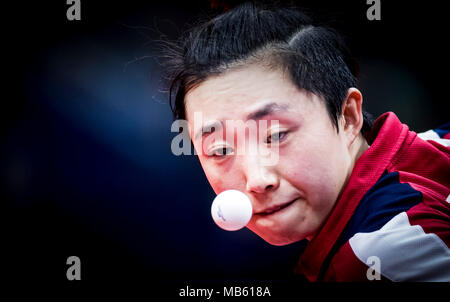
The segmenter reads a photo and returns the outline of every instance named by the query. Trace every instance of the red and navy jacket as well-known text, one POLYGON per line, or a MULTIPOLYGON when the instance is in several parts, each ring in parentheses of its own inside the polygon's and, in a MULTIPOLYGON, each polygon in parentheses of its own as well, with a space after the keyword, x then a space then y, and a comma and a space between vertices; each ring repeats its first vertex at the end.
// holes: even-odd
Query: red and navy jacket
POLYGON ((326 222, 322 225, 317 234, 307 245, 295 269, 295 273, 304 274, 309 281, 368 281, 368 270, 374 268, 381 280, 400 281, 450 281, 450 149, 448 145, 450 134, 450 124, 425 135, 423 139, 399 121, 394 113, 389 112, 379 117, 366 138, 370 146, 356 162, 348 183, 335 205, 326 222), (372 266, 374 257, 377 257, 377 266, 372 266))

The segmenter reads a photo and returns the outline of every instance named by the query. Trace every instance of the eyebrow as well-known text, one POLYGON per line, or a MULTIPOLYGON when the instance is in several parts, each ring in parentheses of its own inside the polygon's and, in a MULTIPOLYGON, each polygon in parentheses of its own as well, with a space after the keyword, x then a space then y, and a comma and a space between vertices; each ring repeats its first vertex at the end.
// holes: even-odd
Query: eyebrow
MULTIPOLYGON (((262 107, 250 113, 246 116, 246 120, 253 120, 260 119, 268 115, 281 111, 287 111, 289 108, 289 106, 285 104, 281 105, 277 103, 273 102, 262 106, 262 107)), ((197 132, 195 136, 195 141, 201 136, 203 137, 209 134, 221 129, 223 126, 223 121, 213 121, 206 124, 197 132)))

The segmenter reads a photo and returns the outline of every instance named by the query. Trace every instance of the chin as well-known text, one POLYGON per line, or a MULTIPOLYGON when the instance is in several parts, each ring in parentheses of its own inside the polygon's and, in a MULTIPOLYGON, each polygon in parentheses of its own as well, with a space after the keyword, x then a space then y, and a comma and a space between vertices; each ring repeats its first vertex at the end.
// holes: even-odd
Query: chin
POLYGON ((273 241, 265 240, 265 241, 274 246, 284 246, 288 245, 292 243, 293 243, 295 242, 285 241, 273 241))
POLYGON ((283 246, 291 244, 302 240, 306 238, 306 234, 305 236, 303 236, 296 234, 296 236, 285 236, 274 234, 270 234, 270 235, 259 232, 252 230, 252 231, 268 243, 275 246, 283 246))
POLYGON ((268 243, 275 246, 283 246, 291 244, 302 240, 312 233, 312 226, 305 221, 300 218, 297 218, 296 221, 301 221, 304 223, 294 222, 288 223, 287 221, 277 224, 273 223, 263 226, 258 225, 257 221, 251 220, 247 227, 249 229, 268 243))
POLYGON ((287 239, 269 239, 263 238, 265 241, 272 245, 277 246, 283 246, 288 245, 299 241, 301 240, 305 238, 295 239, 297 240, 287 239))

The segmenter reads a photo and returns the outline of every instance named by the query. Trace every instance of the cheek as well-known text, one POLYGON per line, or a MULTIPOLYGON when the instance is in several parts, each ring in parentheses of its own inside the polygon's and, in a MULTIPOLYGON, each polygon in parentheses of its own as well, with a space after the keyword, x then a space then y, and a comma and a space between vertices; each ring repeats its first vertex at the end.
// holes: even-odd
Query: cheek
POLYGON ((285 171, 285 177, 293 185, 305 193, 310 201, 315 201, 320 202, 335 198, 342 182, 342 179, 345 175, 345 168, 347 160, 345 150, 343 150, 339 140, 332 141, 328 140, 329 144, 321 141, 311 140, 307 143, 301 144, 302 148, 296 146, 284 154, 280 154, 280 161, 281 171, 285 171))
POLYGON ((238 172, 226 167, 218 167, 210 163, 205 160, 199 159, 206 177, 210 185, 216 194, 229 189, 244 190, 243 183, 244 183, 239 176, 238 172))
POLYGON ((220 193, 219 192, 223 191, 224 183, 223 179, 219 177, 220 173, 215 169, 209 166, 204 160, 200 159, 201 166, 210 185, 216 194, 220 193))

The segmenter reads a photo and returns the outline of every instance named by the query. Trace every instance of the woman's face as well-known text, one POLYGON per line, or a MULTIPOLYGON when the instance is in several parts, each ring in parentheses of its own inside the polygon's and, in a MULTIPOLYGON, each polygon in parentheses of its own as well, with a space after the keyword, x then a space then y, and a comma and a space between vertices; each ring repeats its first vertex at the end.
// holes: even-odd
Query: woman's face
POLYGON ((297 88, 286 75, 280 72, 266 69, 256 64, 229 71, 219 76, 209 78, 193 89, 186 96, 186 112, 191 138, 206 176, 216 194, 229 189, 240 190, 248 196, 253 206, 253 215, 247 227, 272 245, 283 245, 313 237, 330 212, 346 180, 351 162, 346 140, 342 130, 337 133, 328 115, 324 102, 317 96, 297 88), (251 132, 243 128, 249 120, 256 122, 256 137, 251 138, 251 132), (208 123, 215 123, 214 131, 202 129, 208 123), (245 136, 245 140, 235 139, 238 133, 245 136), (251 148, 259 152, 248 152, 251 148), (201 113, 201 122, 197 119, 201 113), (266 161, 270 157, 272 162, 266 161))

